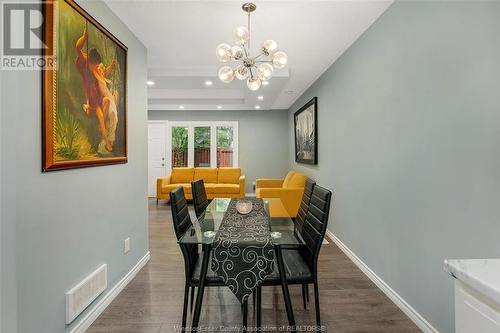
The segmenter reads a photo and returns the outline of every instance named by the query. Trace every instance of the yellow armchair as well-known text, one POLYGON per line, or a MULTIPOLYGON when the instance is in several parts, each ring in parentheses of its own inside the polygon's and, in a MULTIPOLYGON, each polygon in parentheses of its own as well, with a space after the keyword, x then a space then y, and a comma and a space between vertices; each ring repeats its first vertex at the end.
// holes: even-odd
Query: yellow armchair
MULTIPOLYGON (((159 177, 157 179, 157 201, 162 197, 162 189, 164 187, 171 184, 171 176, 169 175, 161 177, 159 177)), ((163 197, 166 197, 165 194, 163 197)))
POLYGON ((256 196, 259 198, 279 198, 282 202, 290 217, 296 217, 302 198, 307 177, 303 174, 295 171, 290 171, 284 179, 256 179, 256 196))
POLYGON ((239 193, 239 197, 241 198, 245 197, 245 183, 246 177, 243 175, 239 177, 239 189, 240 189, 239 193))

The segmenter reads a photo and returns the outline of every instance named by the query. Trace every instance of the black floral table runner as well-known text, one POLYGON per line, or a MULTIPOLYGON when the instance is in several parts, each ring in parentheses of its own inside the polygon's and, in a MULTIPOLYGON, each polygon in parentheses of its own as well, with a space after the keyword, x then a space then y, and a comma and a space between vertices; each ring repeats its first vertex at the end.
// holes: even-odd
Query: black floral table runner
POLYGON ((213 252, 211 266, 212 270, 223 279, 225 283, 236 296, 240 302, 244 302, 257 286, 261 284, 264 279, 272 273, 275 254, 270 235, 269 224, 262 199, 251 198, 231 199, 216 236, 213 243, 213 252), (236 203, 240 200, 251 201, 253 205, 252 211, 244 216, 237 212, 236 203))

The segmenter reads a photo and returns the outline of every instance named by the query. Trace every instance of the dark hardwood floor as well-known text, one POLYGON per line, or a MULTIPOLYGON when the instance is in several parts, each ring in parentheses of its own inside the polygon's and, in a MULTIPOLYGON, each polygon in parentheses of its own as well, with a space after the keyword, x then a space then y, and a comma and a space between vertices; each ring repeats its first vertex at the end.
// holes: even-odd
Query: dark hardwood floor
MULTIPOLYGON (((149 262, 91 326, 87 332, 112 332, 129 333, 153 332, 157 333, 176 332, 181 320, 184 284, 184 273, 183 260, 173 232, 170 208, 165 202, 160 202, 160 207, 156 208, 155 201, 149 200, 149 225, 151 258, 149 262)), ((323 245, 319 259, 319 284, 322 322, 328 332, 412 333, 421 332, 341 251, 338 247, 331 243, 323 245)), ((210 332, 238 332, 242 321, 240 304, 227 288, 206 288, 200 324, 206 327, 227 327, 223 330, 215 329, 210 332)), ((263 327, 281 327, 288 324, 280 288, 276 287, 265 287, 263 291, 262 309, 263 327)), ((300 286, 291 286, 290 289, 297 325, 315 325, 314 300, 311 286, 310 291, 311 295, 307 310, 303 310, 300 286)), ((249 325, 254 324, 254 316, 249 312, 249 325)))

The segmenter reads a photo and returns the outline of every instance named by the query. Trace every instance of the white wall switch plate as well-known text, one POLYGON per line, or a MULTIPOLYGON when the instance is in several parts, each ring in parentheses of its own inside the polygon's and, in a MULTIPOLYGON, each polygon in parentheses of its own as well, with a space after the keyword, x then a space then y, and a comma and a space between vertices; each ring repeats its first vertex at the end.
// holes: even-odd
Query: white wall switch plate
POLYGON ((130 237, 127 237, 124 241, 124 246, 123 250, 124 254, 128 253, 130 250, 130 237))

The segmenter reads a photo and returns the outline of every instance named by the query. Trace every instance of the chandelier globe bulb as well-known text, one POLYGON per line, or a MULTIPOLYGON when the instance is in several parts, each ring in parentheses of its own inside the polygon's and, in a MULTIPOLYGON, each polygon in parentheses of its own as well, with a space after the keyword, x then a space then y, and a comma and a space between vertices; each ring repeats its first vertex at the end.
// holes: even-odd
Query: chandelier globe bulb
POLYGON ((222 62, 226 62, 230 60, 231 58, 232 53, 231 52, 231 46, 225 43, 222 43, 217 46, 216 51, 217 59, 222 62))
POLYGON ((286 66, 288 58, 286 53, 282 51, 278 51, 273 55, 273 59, 272 61, 275 68, 282 68, 286 66))
POLYGON ((258 90, 261 86, 261 81, 259 78, 255 78, 255 77, 253 78, 248 78, 247 82, 247 86, 249 90, 254 91, 258 90))
POLYGON ((236 28, 233 34, 235 42, 240 45, 243 45, 247 43, 249 39, 249 33, 248 29, 244 26, 240 26, 236 28))
POLYGON ((228 66, 224 66, 219 69, 218 76, 221 81, 225 83, 227 83, 231 82, 234 78, 234 72, 232 68, 228 66))
POLYGON ((257 75, 259 78, 260 79, 266 81, 270 79, 271 79, 273 72, 273 66, 268 63, 261 63, 263 64, 259 64, 257 68, 257 75))
POLYGON ((273 40, 267 40, 263 42, 261 46, 261 50, 266 56, 270 55, 272 56, 277 50, 278 52, 278 44, 273 40))
POLYGON ((244 80, 248 78, 249 72, 247 68, 245 66, 241 65, 235 70, 235 74, 236 78, 240 80, 244 80))
POLYGON ((242 47, 238 46, 234 46, 232 47, 231 48, 231 54, 233 59, 235 60, 239 60, 243 59, 244 55, 244 53, 242 47))

